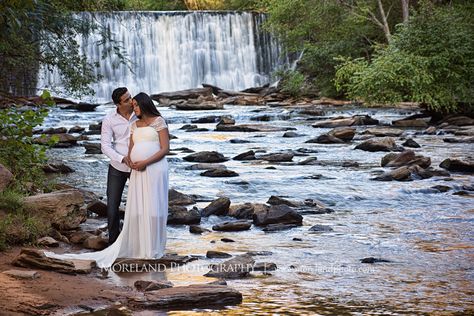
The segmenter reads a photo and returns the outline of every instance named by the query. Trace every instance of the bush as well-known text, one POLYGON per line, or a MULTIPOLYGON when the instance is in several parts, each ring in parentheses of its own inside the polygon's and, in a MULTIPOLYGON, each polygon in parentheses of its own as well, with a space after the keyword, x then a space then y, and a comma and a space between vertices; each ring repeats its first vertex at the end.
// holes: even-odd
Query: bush
POLYGON ((40 218, 22 210, 14 214, 8 214, 2 218, 0 216, 0 251, 4 250, 9 246, 35 242, 39 238, 46 235, 49 231, 50 225, 40 218))

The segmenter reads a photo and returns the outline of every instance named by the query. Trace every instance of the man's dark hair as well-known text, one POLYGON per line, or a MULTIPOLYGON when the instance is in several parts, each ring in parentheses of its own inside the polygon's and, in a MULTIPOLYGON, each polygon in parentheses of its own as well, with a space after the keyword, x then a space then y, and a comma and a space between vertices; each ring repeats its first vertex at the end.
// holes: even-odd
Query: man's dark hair
POLYGON ((145 93, 142 92, 138 94, 132 99, 136 100, 141 112, 141 115, 149 116, 161 116, 160 112, 156 109, 156 107, 153 102, 153 101, 150 97, 150 96, 145 93))
POLYGON ((118 105, 120 102, 120 98, 129 90, 125 87, 119 87, 114 90, 112 94, 112 99, 114 103, 114 104, 118 105))

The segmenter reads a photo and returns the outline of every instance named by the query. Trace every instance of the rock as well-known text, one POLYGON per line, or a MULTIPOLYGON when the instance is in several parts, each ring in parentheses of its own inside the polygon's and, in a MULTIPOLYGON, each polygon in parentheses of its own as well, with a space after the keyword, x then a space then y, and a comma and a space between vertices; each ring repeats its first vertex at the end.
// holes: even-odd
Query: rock
POLYGON ((134 287, 139 291, 146 292, 158 290, 166 288, 172 288, 174 284, 169 281, 164 281, 150 280, 152 281, 146 280, 138 280, 134 282, 134 287))
POLYGON ((226 243, 235 242, 233 239, 227 238, 222 238, 221 241, 226 243))
POLYGON ((273 194, 266 203, 272 205, 287 205, 291 207, 296 207, 302 205, 297 202, 293 202, 277 196, 273 196, 273 194))
POLYGON ((317 161, 317 157, 308 157, 308 158, 304 160, 297 163, 299 165, 316 165, 320 163, 317 161))
POLYGON ((88 238, 94 236, 94 235, 89 232, 81 231, 75 231, 77 232, 73 232, 69 237, 70 242, 76 244, 81 244, 88 238))
POLYGON ((41 137, 33 138, 33 143, 43 145, 49 144, 52 140, 53 136, 54 137, 58 139, 57 143, 56 143, 52 146, 58 148, 63 148, 70 147, 77 144, 77 138, 74 136, 69 134, 61 133, 63 134, 59 134, 43 135, 41 137))
POLYGON ((333 228, 329 227, 331 226, 323 225, 313 225, 309 230, 309 231, 314 232, 329 232, 333 231, 333 228))
POLYGON ((95 265, 95 262, 91 260, 74 260, 70 259, 66 260, 62 260, 46 257, 42 250, 32 249, 23 248, 18 256, 13 260, 12 264, 16 266, 29 268, 33 267, 68 274, 86 274, 90 273, 92 269, 95 265))
POLYGON ((201 152, 195 153, 187 156, 183 158, 184 160, 192 162, 198 162, 213 163, 224 162, 228 160, 227 158, 226 158, 221 154, 217 152, 213 151, 203 151, 201 152))
POLYGON ((94 104, 82 102, 81 102, 77 104, 76 107, 77 110, 83 112, 87 112, 94 111, 97 106, 98 108, 99 104, 94 104))
POLYGON ((101 250, 105 249, 108 245, 108 239, 104 238, 101 236, 91 236, 84 240, 83 245, 84 248, 96 250, 101 250))
POLYGON ((311 139, 305 142, 306 143, 314 143, 329 144, 333 144, 344 143, 344 141, 336 137, 331 135, 324 134, 322 135, 321 135, 316 138, 311 139))
POLYGON ((423 168, 428 168, 431 164, 431 160, 429 157, 425 157, 420 155, 416 155, 412 150, 407 150, 397 154, 391 153, 383 157, 382 160, 381 165, 387 167, 396 167, 407 166, 418 165, 423 168))
POLYGON ((220 116, 219 116, 211 115, 213 116, 208 116, 199 118, 197 119, 191 120, 191 123, 199 124, 206 123, 216 123, 220 120, 220 116))
POLYGON ((239 176, 239 174, 231 170, 219 168, 220 169, 213 169, 207 170, 205 171, 200 174, 201 176, 212 177, 234 177, 239 176))
POLYGON ((202 210, 202 216, 218 215, 220 216, 227 215, 231 202, 229 198, 225 197, 222 197, 217 199, 212 202, 202 210))
POLYGON ((99 143, 94 143, 84 142, 83 144, 85 148, 86 149, 85 154, 102 154, 101 148, 101 144, 99 143))
POLYGON ((234 157, 233 156, 233 160, 243 161, 246 160, 254 160, 256 159, 255 154, 256 153, 252 150, 245 152, 238 155, 234 157))
POLYGON ((219 121, 217 125, 219 126, 224 125, 234 125, 236 121, 235 120, 232 116, 222 116, 219 121))
POLYGON ((287 138, 292 138, 304 136, 302 135, 304 134, 300 134, 295 132, 289 131, 291 132, 285 132, 282 136, 282 137, 287 138))
POLYGON ((457 116, 449 116, 441 121, 440 123, 448 123, 449 125, 462 126, 474 125, 474 119, 471 118, 466 116, 459 116, 455 115, 457 116))
POLYGON ((187 103, 181 104, 177 104, 175 105, 177 110, 195 111, 202 110, 217 110, 224 109, 224 105, 214 102, 202 102, 204 103, 196 104, 187 103))
POLYGON ((85 129, 86 128, 82 127, 76 125, 76 126, 71 127, 68 131, 68 133, 72 134, 73 133, 80 133, 84 131, 85 129))
POLYGON ((185 167, 186 170, 201 170, 220 169, 227 169, 227 168, 224 164, 210 163, 199 163, 189 166, 185 167))
POLYGON ((448 158, 448 159, 443 160, 439 166, 444 169, 451 171, 458 172, 470 173, 474 173, 474 161, 470 160, 468 161, 464 161, 457 159, 452 158, 448 158))
POLYGON ((246 204, 235 205, 231 205, 227 214, 229 216, 230 216, 241 219, 253 219, 253 215, 256 209, 257 211, 262 210, 268 210, 269 206, 265 204, 257 203, 244 203, 246 204))
POLYGON ((330 136, 332 136, 337 138, 345 142, 351 141, 353 138, 355 134, 356 130, 355 128, 347 127, 338 127, 328 132, 329 137, 330 136))
POLYGON ((40 246, 53 247, 57 247, 59 246, 59 242, 53 238, 48 236, 47 237, 43 237, 38 239, 36 242, 36 244, 40 246))
POLYGON ((207 251, 206 256, 206 257, 211 259, 214 258, 229 258, 233 256, 229 254, 224 252, 214 251, 207 251))
POLYGON ((174 254, 167 254, 162 257, 158 259, 147 259, 125 258, 118 258, 114 263, 112 267, 114 271, 131 272, 150 272, 151 268, 154 268, 155 270, 163 272, 165 268, 169 268, 183 265, 193 261, 198 260, 198 258, 190 256, 186 256, 174 254))
POLYGON ((295 128, 273 126, 266 124, 240 124, 238 125, 217 125, 215 130, 217 131, 232 132, 272 132, 285 131, 294 129, 295 128))
POLYGON ((212 89, 210 88, 196 88, 192 89, 189 89, 171 92, 164 92, 157 94, 153 94, 149 96, 155 101, 159 101, 160 98, 165 98, 171 100, 179 100, 196 99, 200 97, 200 96, 207 97, 212 97, 212 89))
POLYGON ((56 162, 58 163, 49 163, 43 166, 42 168, 45 173, 58 173, 65 174, 75 172, 75 170, 65 164, 61 162, 56 162))
POLYGON ((449 143, 474 143, 474 137, 462 137, 458 138, 443 138, 443 141, 449 143))
POLYGON ((173 205, 169 207, 167 222, 168 225, 186 225, 199 224, 201 220, 201 216, 199 211, 196 207, 188 211, 186 207, 178 205, 173 205))
POLYGON ((84 205, 84 198, 81 192, 78 190, 70 189, 72 190, 63 190, 26 197, 23 201, 24 207, 32 211, 36 214, 47 219, 51 222, 52 226, 60 230, 69 230, 77 228, 80 224, 86 220, 87 213, 85 208, 81 207, 84 205))
POLYGON ((203 276, 211 277, 227 279, 231 279, 242 278, 248 277, 253 268, 255 261, 251 256, 244 254, 245 255, 240 255, 219 264, 210 265, 211 270, 203 276))
POLYGON ((87 203, 86 209, 91 212, 96 214, 100 217, 107 217, 107 205, 102 201, 100 200, 96 200, 92 202, 91 201, 88 205, 87 203))
POLYGON ((380 258, 368 257, 360 260, 362 264, 363 263, 367 263, 371 264, 376 263, 387 263, 391 262, 391 261, 384 259, 380 258))
POLYGON ((223 279, 219 279, 217 280, 212 282, 206 283, 209 285, 227 285, 227 282, 223 279))
POLYGON ((64 127, 61 127, 57 128, 49 128, 41 131, 42 134, 63 134, 67 133, 67 129, 64 127))
POLYGON ((198 225, 190 225, 189 228, 189 232, 195 234, 201 234, 206 232, 210 232, 210 230, 208 229, 203 228, 198 225))
POLYGON ((426 120, 420 119, 400 119, 402 120, 398 120, 392 121, 392 125, 399 127, 419 127, 424 128, 428 127, 428 122, 427 124, 426 120))
POLYGON ((7 270, 0 273, 13 277, 17 279, 27 279, 32 280, 40 277, 40 275, 37 271, 31 270, 26 271, 24 270, 10 269, 12 270, 7 270))
POLYGON ((431 126, 429 127, 423 131, 423 134, 431 135, 435 135, 437 130, 435 126, 431 126))
POLYGON ((433 189, 443 193, 446 192, 450 191, 452 188, 448 186, 440 185, 434 185, 436 186, 432 186, 431 189, 433 189))
POLYGON ((401 136, 404 132, 404 131, 400 129, 390 128, 370 128, 366 130, 361 134, 369 134, 373 135, 377 137, 397 137, 401 136))
POLYGON ((90 124, 88 128, 89 128, 90 131, 99 131, 99 132, 101 131, 102 123, 103 122, 99 122, 96 124, 90 124))
POLYGON ((406 140, 402 145, 403 146, 413 148, 419 148, 421 147, 417 142, 410 138, 406 140))
POLYGON ((390 181, 394 180, 401 181, 407 181, 411 180, 411 172, 407 166, 404 166, 385 173, 381 175, 374 178, 373 179, 373 180, 382 181, 390 181))
POLYGON ((173 189, 169 189, 168 196, 169 201, 169 205, 188 205, 195 204, 196 202, 194 197, 193 196, 184 194, 172 188, 173 189))
POLYGON ((327 120, 319 121, 311 126, 318 128, 319 127, 327 128, 331 128, 343 126, 368 125, 375 125, 379 124, 379 121, 374 119, 367 115, 357 115, 349 118, 345 117, 339 117, 327 120))
POLYGON ((252 226, 252 222, 245 220, 239 220, 237 221, 229 221, 218 224, 213 226, 212 229, 216 231, 239 231, 248 230, 252 226))
POLYGON ((256 226, 265 226, 271 224, 291 224, 302 225, 302 221, 303 217, 299 214, 286 205, 276 205, 271 207, 267 210, 262 210, 255 212, 253 217, 253 221, 256 226))
POLYGON ((9 185, 13 177, 13 175, 6 167, 1 164, 0 165, 0 192, 4 191, 7 186, 9 185))
POLYGON ((310 108, 306 108, 300 111, 299 114, 307 115, 312 116, 324 116, 326 112, 319 108, 312 107, 310 108))
POLYGON ((251 143, 251 141, 239 139, 232 139, 231 138, 230 143, 237 144, 247 143, 251 143))
POLYGON ((277 266, 275 263, 267 262, 257 262, 253 267, 253 271, 273 271, 277 270, 277 266))
POLYGON ((185 124, 187 125, 184 125, 180 128, 178 129, 182 130, 186 130, 193 129, 197 128, 197 125, 185 124))
POLYGON ((261 229, 265 232, 271 232, 287 230, 300 226, 301 225, 291 224, 270 224, 261 229))
POLYGON ((196 285, 173 287, 149 292, 145 292, 145 297, 133 297, 129 298, 129 303, 134 306, 149 310, 150 309, 171 309, 175 308, 179 310, 198 308, 214 308, 217 306, 223 306, 236 305, 242 303, 242 294, 237 291, 226 286, 218 285, 211 285, 206 284, 202 285, 196 285))
POLYGON ((370 139, 356 146, 355 149, 359 149, 361 150, 373 152, 382 151, 395 151, 397 148, 395 142, 392 138, 386 137, 388 138, 376 139, 370 139))
POLYGON ((257 158, 260 159, 271 162, 288 162, 293 160, 294 154, 292 153, 269 153, 271 154, 262 155, 257 158))

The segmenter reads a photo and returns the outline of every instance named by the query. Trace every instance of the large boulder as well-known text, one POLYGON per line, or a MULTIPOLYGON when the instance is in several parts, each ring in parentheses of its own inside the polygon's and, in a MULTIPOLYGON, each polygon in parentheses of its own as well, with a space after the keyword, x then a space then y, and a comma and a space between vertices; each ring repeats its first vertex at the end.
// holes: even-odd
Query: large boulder
POLYGON ((355 149, 358 149, 371 152, 384 151, 388 152, 389 151, 395 151, 399 150, 399 148, 396 144, 393 138, 387 137, 384 138, 378 139, 370 139, 356 146, 355 149))
POLYGON ((0 165, 0 192, 2 192, 10 183, 13 177, 13 175, 6 167, 1 164, 0 165))
POLYGON ((302 221, 303 217, 295 211, 286 205, 275 205, 266 210, 262 209, 254 213, 253 217, 253 221, 256 226, 265 226, 271 224, 291 224, 302 225, 302 221))
POLYGON ((219 215, 227 215, 231 202, 229 198, 225 197, 220 197, 212 202, 202 210, 202 216, 219 215))
POLYGON ((470 160, 471 161, 465 161, 457 159, 449 158, 441 162, 440 167, 450 171, 458 172, 473 173, 474 173, 474 161, 470 160))
POLYGON ((211 97, 212 95, 212 89, 210 88, 193 88, 195 89, 190 89, 171 92, 164 92, 157 94, 153 94, 149 96, 153 99, 159 102, 160 102, 160 99, 165 98, 171 100, 179 100, 196 99, 200 97, 201 96, 207 97, 211 97))
POLYGON ((70 230, 78 228, 79 225, 86 220, 87 211, 84 205, 84 197, 80 190, 74 189, 67 189, 48 193, 31 196, 24 198, 23 203, 26 208, 33 211, 38 215, 46 219, 51 222, 52 226, 60 230, 70 230))
POLYGON ((199 224, 201 220, 201 216, 199 211, 195 208, 188 211, 186 207, 178 205, 174 205, 169 207, 167 222, 167 224, 172 225, 188 225, 199 224))
POLYGON ((228 160, 228 159, 223 156, 222 154, 215 151, 201 151, 203 152, 194 153, 184 157, 183 159, 190 162, 196 162, 213 163, 224 162, 228 160))
POLYGON ((265 204, 259 203, 245 203, 243 204, 231 205, 228 211, 227 215, 230 216, 241 219, 253 219, 253 214, 256 212, 267 211, 269 208, 269 206, 265 204))
POLYGON ((414 151, 410 150, 407 150, 400 153, 392 153, 388 154, 382 158, 381 165, 387 167, 398 167, 405 166, 418 165, 423 168, 428 168, 431 164, 431 160, 429 157, 425 157, 421 155, 415 155, 414 151))
POLYGON ((193 196, 182 193, 172 188, 173 189, 170 189, 168 193, 169 205, 187 205, 196 204, 195 199, 193 196))
POLYGON ((373 119, 367 115, 357 115, 352 117, 337 117, 332 119, 320 121, 312 125, 314 127, 331 128, 345 126, 368 125, 378 125, 380 121, 373 119))

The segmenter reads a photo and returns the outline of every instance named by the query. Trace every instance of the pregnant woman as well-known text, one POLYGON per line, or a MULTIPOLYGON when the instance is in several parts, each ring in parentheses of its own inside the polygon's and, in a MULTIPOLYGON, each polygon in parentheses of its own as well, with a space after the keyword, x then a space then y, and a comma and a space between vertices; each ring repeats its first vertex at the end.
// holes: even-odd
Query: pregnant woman
POLYGON ((163 256, 166 243, 166 227, 168 212, 168 164, 165 157, 169 151, 169 135, 166 123, 148 95, 144 93, 140 93, 132 99, 133 110, 139 119, 131 125, 131 131, 129 153, 132 171, 130 177, 123 229, 115 242, 103 251, 77 254, 55 254, 51 252, 44 252, 49 257, 63 259, 80 259, 95 260, 98 268, 110 267, 119 258, 157 259, 163 256))

